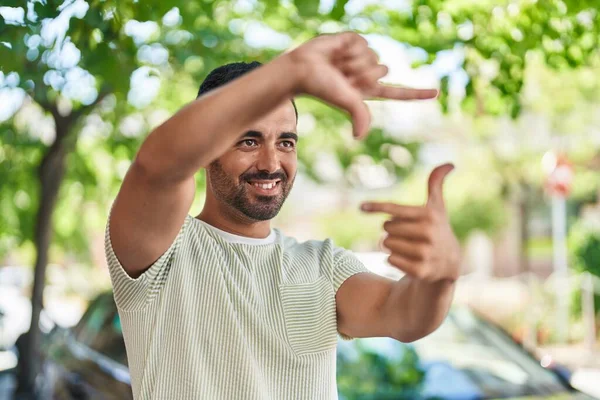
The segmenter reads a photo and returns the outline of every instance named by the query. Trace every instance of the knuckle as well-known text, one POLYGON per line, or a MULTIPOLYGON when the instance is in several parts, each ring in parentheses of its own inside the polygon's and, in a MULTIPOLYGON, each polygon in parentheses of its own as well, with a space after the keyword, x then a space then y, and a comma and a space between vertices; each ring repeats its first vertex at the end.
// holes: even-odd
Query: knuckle
POLYGON ((420 279, 422 280, 427 278, 428 276, 429 275, 426 267, 422 265, 420 265, 415 271, 413 275, 418 279, 420 279))
POLYGON ((367 73, 368 74, 363 74, 355 78, 355 84, 361 87, 369 86, 372 82, 373 79, 372 79, 371 75, 367 73))
POLYGON ((429 225, 427 225, 422 228, 422 233, 423 237, 428 245, 432 241, 433 235, 433 228, 429 225))
POLYGON ((423 259, 422 261, 426 263, 430 262, 433 258, 433 252, 430 245, 425 245, 422 253, 423 255, 423 259))
POLYGON ((436 216, 434 212, 434 211, 429 208, 426 208, 424 212, 424 217, 427 222, 432 223, 435 221, 436 216))
POLYGON ((392 243, 392 239, 388 236, 382 241, 382 245, 387 248, 389 248, 390 247, 392 243))
POLYGON ((424 246, 425 245, 421 245, 417 248, 416 255, 417 259, 420 261, 424 261, 428 259, 429 257, 429 251, 428 247, 424 246))
POLYGON ((343 32, 339 33, 340 37, 351 39, 355 39, 358 37, 360 37, 360 35, 355 32, 351 31, 345 31, 343 32))

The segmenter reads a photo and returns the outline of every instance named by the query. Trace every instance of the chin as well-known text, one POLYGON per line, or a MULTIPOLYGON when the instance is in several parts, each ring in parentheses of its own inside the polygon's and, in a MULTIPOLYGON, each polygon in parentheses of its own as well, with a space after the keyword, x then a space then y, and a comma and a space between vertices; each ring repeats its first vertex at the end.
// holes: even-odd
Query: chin
POLYGON ((257 208, 254 208, 250 210, 246 209, 247 210, 240 210, 244 215, 253 220, 258 222, 267 221, 272 219, 276 217, 279 213, 280 209, 274 210, 261 210, 257 212, 257 208))
POLYGON ((285 199, 280 195, 270 196, 249 196, 246 194, 243 199, 238 199, 238 201, 230 204, 240 213, 252 221, 257 222, 267 221, 276 217, 279 213, 285 199))

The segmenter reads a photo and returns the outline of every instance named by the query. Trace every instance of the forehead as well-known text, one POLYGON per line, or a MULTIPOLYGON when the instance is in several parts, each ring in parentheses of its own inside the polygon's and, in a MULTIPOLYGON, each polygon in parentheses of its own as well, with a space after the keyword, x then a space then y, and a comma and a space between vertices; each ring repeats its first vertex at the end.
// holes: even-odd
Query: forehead
POLYGON ((297 123, 294 108, 291 101, 286 101, 264 116, 252 124, 249 129, 258 131, 264 134, 273 133, 278 133, 282 131, 292 132, 296 132, 296 127, 297 123))

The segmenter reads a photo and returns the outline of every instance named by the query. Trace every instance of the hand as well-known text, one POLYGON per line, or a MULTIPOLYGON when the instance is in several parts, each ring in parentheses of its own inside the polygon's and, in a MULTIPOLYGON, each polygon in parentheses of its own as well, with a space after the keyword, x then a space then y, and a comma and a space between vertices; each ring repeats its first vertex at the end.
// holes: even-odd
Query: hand
POLYGON ((367 134, 370 123, 370 113, 363 100, 367 98, 376 98, 402 100, 425 99, 436 98, 438 91, 434 89, 413 89, 381 85, 378 80, 388 74, 388 69, 385 65, 379 64, 376 53, 368 47, 367 41, 358 34, 351 32, 346 32, 338 34, 318 36, 283 56, 289 57, 297 72, 298 83, 296 94, 305 93, 321 99, 348 112, 353 120, 353 135, 359 139, 367 134))
POLYGON ((429 193, 427 202, 425 206, 405 206, 392 203, 376 203, 372 202, 364 203, 361 208, 366 212, 382 212, 390 214, 392 218, 384 223, 384 229, 388 235, 382 244, 392 252, 388 259, 389 263, 409 275, 421 280, 430 282, 447 281, 454 281, 458 278, 460 270, 460 248, 457 240, 451 228, 444 204, 442 188, 445 177, 455 167, 451 164, 445 164, 434 169, 430 175, 428 185, 429 193))

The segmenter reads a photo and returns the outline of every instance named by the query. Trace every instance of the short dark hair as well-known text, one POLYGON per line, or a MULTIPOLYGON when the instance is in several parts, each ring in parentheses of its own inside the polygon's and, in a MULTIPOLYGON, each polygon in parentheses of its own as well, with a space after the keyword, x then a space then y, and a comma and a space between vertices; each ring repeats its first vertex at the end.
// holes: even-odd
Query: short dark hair
MULTIPOLYGON (((199 97, 209 91, 219 87, 257 68, 263 64, 257 61, 254 61, 249 63, 243 62, 236 62, 223 65, 212 70, 201 84, 197 97, 199 97)), ((294 99, 291 99, 294 109, 296 117, 296 122, 298 119, 298 111, 294 99)))

